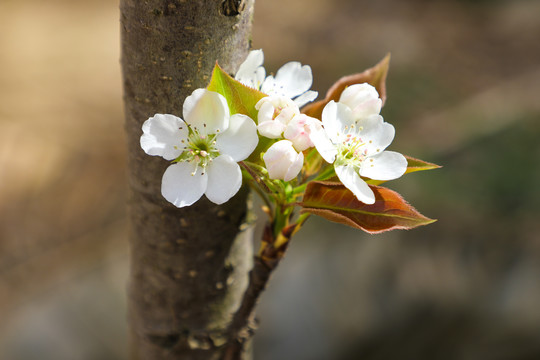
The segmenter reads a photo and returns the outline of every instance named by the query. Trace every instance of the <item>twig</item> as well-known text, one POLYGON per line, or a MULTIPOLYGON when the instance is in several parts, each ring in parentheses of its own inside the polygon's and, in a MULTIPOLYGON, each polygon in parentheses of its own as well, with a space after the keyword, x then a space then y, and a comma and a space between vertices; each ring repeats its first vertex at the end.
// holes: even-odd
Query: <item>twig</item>
MULTIPOLYGON (((256 256, 254 260, 254 266, 249 275, 249 283, 241 304, 234 316, 228 331, 229 335, 229 340, 225 346, 224 354, 222 360, 237 360, 241 359, 244 346, 250 339, 253 335, 256 329, 255 310, 259 297, 265 289, 272 273, 280 262, 288 245, 289 241, 280 241, 281 246, 276 247, 271 224, 267 224, 263 236, 263 249, 259 256, 256 256)), ((279 235, 288 240, 297 227, 297 223, 283 229, 279 235)))

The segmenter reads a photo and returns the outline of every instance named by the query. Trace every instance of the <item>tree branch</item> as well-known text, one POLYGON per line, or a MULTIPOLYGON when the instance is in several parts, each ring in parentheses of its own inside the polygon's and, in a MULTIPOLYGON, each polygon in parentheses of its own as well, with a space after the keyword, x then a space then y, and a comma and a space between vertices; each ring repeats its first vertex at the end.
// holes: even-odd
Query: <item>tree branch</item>
POLYGON ((295 224, 285 227, 279 235, 281 245, 276 246, 277 242, 273 235, 273 228, 272 224, 268 224, 265 228, 262 240, 262 247, 260 252, 255 258, 254 265, 249 275, 249 283, 240 306, 234 315, 232 322, 228 330, 228 339, 222 360, 236 360, 241 359, 241 354, 244 348, 245 344, 249 342, 256 329, 255 309, 262 292, 265 290, 271 275, 283 257, 289 243, 291 237, 301 224, 295 224))

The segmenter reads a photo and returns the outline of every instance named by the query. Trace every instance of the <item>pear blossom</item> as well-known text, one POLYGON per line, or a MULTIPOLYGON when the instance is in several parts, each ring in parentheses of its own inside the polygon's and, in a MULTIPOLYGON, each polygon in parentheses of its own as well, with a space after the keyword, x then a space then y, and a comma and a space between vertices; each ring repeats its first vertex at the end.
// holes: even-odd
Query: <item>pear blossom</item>
POLYGON ((317 96, 318 92, 309 90, 313 81, 311 69, 309 65, 302 65, 298 62, 289 62, 282 66, 277 72, 275 77, 271 75, 266 77, 266 69, 262 66, 264 61, 264 55, 262 50, 253 50, 248 55, 246 59, 240 66, 234 78, 247 86, 257 89, 266 94, 273 96, 283 96, 294 100, 298 107, 302 107, 309 102, 313 101, 317 96))
POLYGON ((339 102, 330 101, 322 111, 322 126, 311 126, 310 137, 316 148, 325 161, 333 163, 336 174, 340 180, 348 189, 352 191, 359 201, 368 204, 372 204, 376 201, 374 194, 362 177, 378 180, 390 180, 395 179, 403 175, 407 167, 407 161, 403 155, 399 153, 385 150, 391 143, 395 134, 395 129, 391 124, 384 122, 383 117, 374 112, 365 114, 363 110, 356 113, 352 110, 358 108, 353 105, 360 103, 359 96, 346 104, 339 102))
POLYGON ((304 157, 302 152, 297 153, 293 146, 292 142, 288 140, 280 140, 272 145, 265 153, 263 156, 263 160, 268 171, 269 177, 272 179, 280 179, 286 181, 290 181, 296 177, 302 168, 304 157))
POLYGON ((173 164, 166 169, 162 179, 161 192, 165 199, 179 208, 192 205, 204 194, 211 201, 217 204, 221 204, 227 201, 237 193, 241 186, 242 180, 241 170, 237 162, 246 159, 258 145, 258 138, 256 126, 253 120, 247 116, 239 114, 230 115, 226 100, 221 94, 204 89, 197 89, 183 103, 183 115, 185 120, 170 114, 157 114, 145 121, 142 127, 143 133, 140 139, 141 148, 149 155, 160 156, 167 160, 173 160, 173 164))

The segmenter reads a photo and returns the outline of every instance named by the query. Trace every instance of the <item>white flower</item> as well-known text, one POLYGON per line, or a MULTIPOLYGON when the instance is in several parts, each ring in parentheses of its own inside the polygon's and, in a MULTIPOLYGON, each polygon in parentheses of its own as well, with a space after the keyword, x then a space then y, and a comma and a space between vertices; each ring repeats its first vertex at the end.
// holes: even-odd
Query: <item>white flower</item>
POLYGON ((384 151, 394 138, 395 130, 391 124, 384 122, 382 116, 373 114, 358 119, 348 105, 331 101, 324 107, 322 115, 322 123, 324 127, 312 126, 310 137, 321 156, 329 163, 333 163, 337 175, 343 184, 354 193, 358 200, 367 204, 373 204, 375 200, 374 193, 360 176, 378 180, 390 180, 395 179, 403 175, 407 167, 407 161, 404 156, 396 152, 384 151))
POLYGON ((289 181, 295 178, 302 168, 304 157, 302 152, 297 153, 293 147, 292 141, 284 140, 280 140, 272 145, 263 156, 263 159, 271 179, 280 179, 285 181, 289 181))
POLYGON ((348 106, 353 112, 355 119, 359 119, 367 117, 371 115, 380 113, 382 105, 382 101, 379 97, 379 95, 375 87, 367 83, 360 84, 355 84, 348 87, 343 91, 338 102, 348 106))
POLYGON ((277 72, 275 77, 271 75, 266 78, 266 71, 262 65, 264 61, 264 55, 262 50, 253 50, 248 55, 246 59, 240 66, 234 78, 246 85, 261 91, 266 94, 273 96, 283 96, 293 100, 300 108, 317 97, 317 92, 309 90, 312 84, 312 74, 310 66, 306 65, 302 65, 298 62, 289 62, 282 66, 277 72))
POLYGON ((203 89, 196 89, 183 103, 183 113, 185 121, 178 117, 168 114, 157 114, 145 121, 142 127, 143 133, 140 140, 141 147, 149 155, 161 156, 167 160, 174 160, 173 164, 168 167, 163 175, 161 192, 164 198, 178 207, 193 205, 203 194, 211 201, 219 205, 227 201, 238 192, 242 181, 241 171, 237 162, 246 159, 258 145, 258 137, 255 123, 251 118, 240 114, 230 115, 226 100, 221 94, 203 89))

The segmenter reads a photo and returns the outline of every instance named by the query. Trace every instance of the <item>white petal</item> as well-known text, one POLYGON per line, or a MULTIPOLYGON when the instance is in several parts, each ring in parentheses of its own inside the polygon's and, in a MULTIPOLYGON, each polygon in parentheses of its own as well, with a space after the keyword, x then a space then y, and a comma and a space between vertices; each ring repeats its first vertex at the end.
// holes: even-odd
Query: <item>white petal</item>
POLYGON ((277 139, 282 137, 282 134, 286 127, 285 125, 278 121, 274 120, 268 120, 270 121, 265 121, 260 123, 257 127, 258 130, 261 135, 271 139, 277 139))
POLYGON ((340 97, 339 102, 349 106, 352 110, 356 119, 375 114, 379 114, 382 104, 382 100, 378 98, 380 97, 375 87, 367 83, 360 84, 355 84, 348 87, 343 91, 340 97))
POLYGON ((360 175, 377 180, 392 180, 398 178, 404 174, 407 168, 407 160, 402 154, 391 151, 385 151, 380 154, 366 159, 364 160, 360 169, 360 175))
POLYGON ((205 193, 206 197, 211 201, 217 204, 221 204, 227 201, 235 195, 241 187, 242 181, 241 171, 239 166, 229 155, 221 155, 213 160, 206 168, 208 175, 208 186, 205 193))
POLYGON ((186 98, 183 107, 184 120, 192 127, 195 128, 202 133, 213 134, 221 132, 227 129, 229 121, 229 110, 226 99, 219 93, 203 89, 196 89, 191 95, 186 98))
POLYGON ((319 153, 323 158, 323 159, 329 163, 333 163, 337 154, 337 149, 330 139, 326 131, 322 127, 318 126, 309 126, 310 133, 309 135, 310 139, 313 143, 319 153))
POLYGON ((261 91, 267 94, 285 96, 291 98, 298 96, 309 90, 312 84, 312 74, 311 69, 308 64, 303 66, 298 62, 289 62, 281 67, 277 72, 275 78, 271 76, 266 78, 261 87, 261 91))
POLYGON ((361 138, 364 141, 368 156, 379 154, 383 152, 385 148, 389 146, 393 140, 395 135, 395 130, 392 124, 386 123, 380 115, 372 115, 357 123, 357 125, 360 130, 358 134, 361 138))
POLYGON ((252 119, 246 115, 236 114, 231 116, 228 129, 216 137, 216 146, 221 154, 225 154, 230 155, 232 159, 236 162, 246 159, 251 154, 258 144, 259 139, 257 133, 257 127, 252 119))
POLYGON ((258 122, 261 122, 273 119, 273 115, 274 113, 275 107, 271 100, 271 97, 267 96, 257 102, 255 106, 256 110, 258 110, 258 122))
POLYGON ((189 133, 188 127, 182 119, 170 114, 157 114, 143 122, 142 126, 143 134, 140 139, 141 148, 149 155, 157 156, 161 156, 167 160, 172 160, 177 158, 183 151, 183 145, 182 140, 186 140, 189 133))
POLYGON ((374 115, 378 115, 380 113, 382 106, 382 99, 373 99, 364 102, 352 109, 355 119, 358 120, 374 115))
POLYGON ((266 74, 264 67, 262 67, 264 60, 264 55, 262 50, 252 50, 248 55, 244 62, 240 66, 235 76, 235 79, 250 87, 254 88, 258 90, 264 80, 266 74))
POLYGON ((375 201, 375 197, 373 191, 369 187, 367 183, 363 180, 360 177, 356 172, 353 167, 345 165, 340 166, 335 167, 336 174, 346 188, 347 187, 356 196, 358 200, 366 204, 373 204, 375 201))
POLYGON ((304 156, 302 152, 299 152, 293 162, 290 166, 285 175, 283 180, 285 181, 289 181, 297 177, 302 168, 304 160, 304 156))
POLYGON ((318 92, 310 90, 309 90, 294 99, 294 101, 297 105, 300 108, 307 104, 308 103, 316 99, 318 95, 318 92))
POLYGON ((351 109, 347 106, 343 104, 330 101, 323 110, 322 115, 322 123, 330 139, 336 144, 340 142, 343 136, 351 131, 351 125, 355 124, 354 118, 351 109))
POLYGON ((299 109, 294 102, 290 102, 294 105, 284 108, 283 107, 277 116, 276 116, 274 120, 282 123, 286 125, 287 124, 292 120, 295 116, 300 114, 299 109))
POLYGON ((194 203, 206 192, 208 178, 207 174, 203 173, 203 169, 192 163, 186 162, 179 162, 168 167, 163 175, 161 191, 164 198, 179 208, 192 205, 194 203), (195 175, 191 174, 196 170, 195 175))
POLYGON ((271 179, 283 179, 289 168, 292 162, 294 156, 290 156, 290 149, 292 149, 292 143, 287 140, 282 140, 275 143, 264 153, 263 158, 264 163, 267 170, 271 179))

